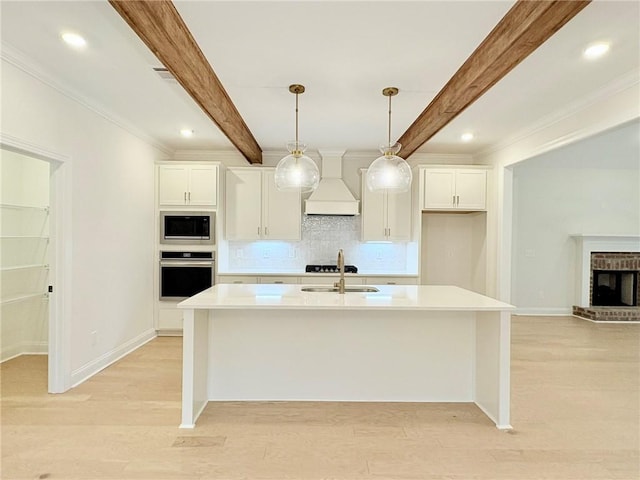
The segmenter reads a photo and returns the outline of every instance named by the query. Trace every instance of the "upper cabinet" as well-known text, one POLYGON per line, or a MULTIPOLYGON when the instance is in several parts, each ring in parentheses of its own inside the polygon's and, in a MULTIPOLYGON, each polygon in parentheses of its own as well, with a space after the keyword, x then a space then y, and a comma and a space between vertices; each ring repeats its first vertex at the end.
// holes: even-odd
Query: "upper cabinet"
POLYGON ((280 192, 275 185, 273 168, 245 167, 239 168, 229 168, 226 172, 225 207, 225 238, 232 240, 301 240, 301 198, 299 192, 280 192))
POLYGON ((172 206, 217 207, 218 184, 218 165, 181 164, 179 165, 160 165, 158 189, 159 195, 159 206, 172 206))
POLYGON ((366 170, 363 170, 361 183, 362 213, 361 223, 362 227, 362 241, 409 241, 411 234, 411 191, 398 194, 372 192, 368 190, 364 179, 366 170))
POLYGON ((423 196, 421 204, 423 210, 452 210, 481 211, 486 209, 487 172, 485 168, 462 167, 450 168, 436 168, 424 167, 423 172, 423 196))

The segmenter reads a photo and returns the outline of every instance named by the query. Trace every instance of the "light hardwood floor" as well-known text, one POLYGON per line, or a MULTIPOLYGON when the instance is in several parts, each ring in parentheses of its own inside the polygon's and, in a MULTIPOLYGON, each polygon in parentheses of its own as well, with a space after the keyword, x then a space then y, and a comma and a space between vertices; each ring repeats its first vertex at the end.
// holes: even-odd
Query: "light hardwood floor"
POLYGON ((515 429, 509 433, 500 432, 473 404, 265 402, 244 403, 232 402, 209 404, 195 430, 180 430, 181 338, 158 338, 64 395, 46 394, 46 356, 23 356, 1 365, 1 436, 2 460, 0 476, 3 480, 32 479, 310 479, 478 479, 638 480, 640 476, 640 325, 595 324, 569 317, 514 317, 512 341, 512 423, 515 429))

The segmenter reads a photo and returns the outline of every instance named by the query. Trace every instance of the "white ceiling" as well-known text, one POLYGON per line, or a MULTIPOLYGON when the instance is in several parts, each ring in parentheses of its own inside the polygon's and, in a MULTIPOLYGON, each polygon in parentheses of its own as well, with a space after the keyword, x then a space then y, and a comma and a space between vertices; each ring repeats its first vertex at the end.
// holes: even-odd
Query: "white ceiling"
MULTIPOLYGON (((514 3, 510 1, 378 1, 341 2, 319 1, 276 2, 175 1, 176 6, 263 151, 284 150, 284 143, 294 138, 294 96, 287 90, 291 83, 302 83, 308 89, 300 98, 300 138, 312 149, 336 147, 352 150, 374 150, 387 140, 387 98, 381 95, 382 87, 397 86, 401 93, 392 99, 394 141, 403 133, 514 3)), ((162 66, 106 1, 34 2, 4 1, 0 2, 2 54, 38 70, 54 82, 141 135, 171 149, 233 149, 232 145, 176 82, 163 80, 151 69, 162 66), (76 31, 86 38, 89 46, 83 51, 72 50, 59 40, 62 30, 76 31), (197 133, 190 139, 180 138, 179 129, 188 127, 197 133)), ((640 60, 640 1, 594 1, 481 98, 417 151, 421 152, 476 153, 515 136, 572 105, 585 101, 621 79, 638 75, 640 60), (587 44, 604 39, 612 44, 610 54, 598 61, 587 62, 580 55, 587 44), (478 140, 465 144, 458 139, 463 131, 474 131, 478 140)))

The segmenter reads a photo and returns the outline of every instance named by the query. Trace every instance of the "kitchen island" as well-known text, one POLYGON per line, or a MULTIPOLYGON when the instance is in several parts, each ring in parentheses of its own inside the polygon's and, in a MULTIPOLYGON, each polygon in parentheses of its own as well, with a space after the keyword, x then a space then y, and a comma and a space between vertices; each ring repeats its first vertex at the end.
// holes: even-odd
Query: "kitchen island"
POLYGON ((180 303, 178 307, 184 309, 182 428, 192 428, 209 401, 275 401, 456 402, 475 402, 500 429, 510 429, 510 312, 514 306, 455 286, 377 286, 378 292, 306 292, 301 285, 219 284, 180 303))

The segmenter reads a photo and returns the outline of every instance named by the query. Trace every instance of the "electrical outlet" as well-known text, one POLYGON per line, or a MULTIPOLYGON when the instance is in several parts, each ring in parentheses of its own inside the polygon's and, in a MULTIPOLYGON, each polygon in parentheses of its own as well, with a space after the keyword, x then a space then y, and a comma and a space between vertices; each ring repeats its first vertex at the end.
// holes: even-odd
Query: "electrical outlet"
POLYGON ((244 252, 242 248, 238 248, 237 250, 236 248, 236 258, 244 258, 244 252))
POLYGON ((90 335, 91 339, 91 344, 92 346, 96 346, 98 342, 97 333, 97 331, 92 331, 90 335))
POLYGON ((534 258, 536 255, 536 251, 533 249, 526 249, 525 252, 525 257, 530 258, 534 258))
POLYGON ((541 301, 542 300, 545 298, 545 292, 542 290, 541 289, 538 293, 538 297, 541 301))

